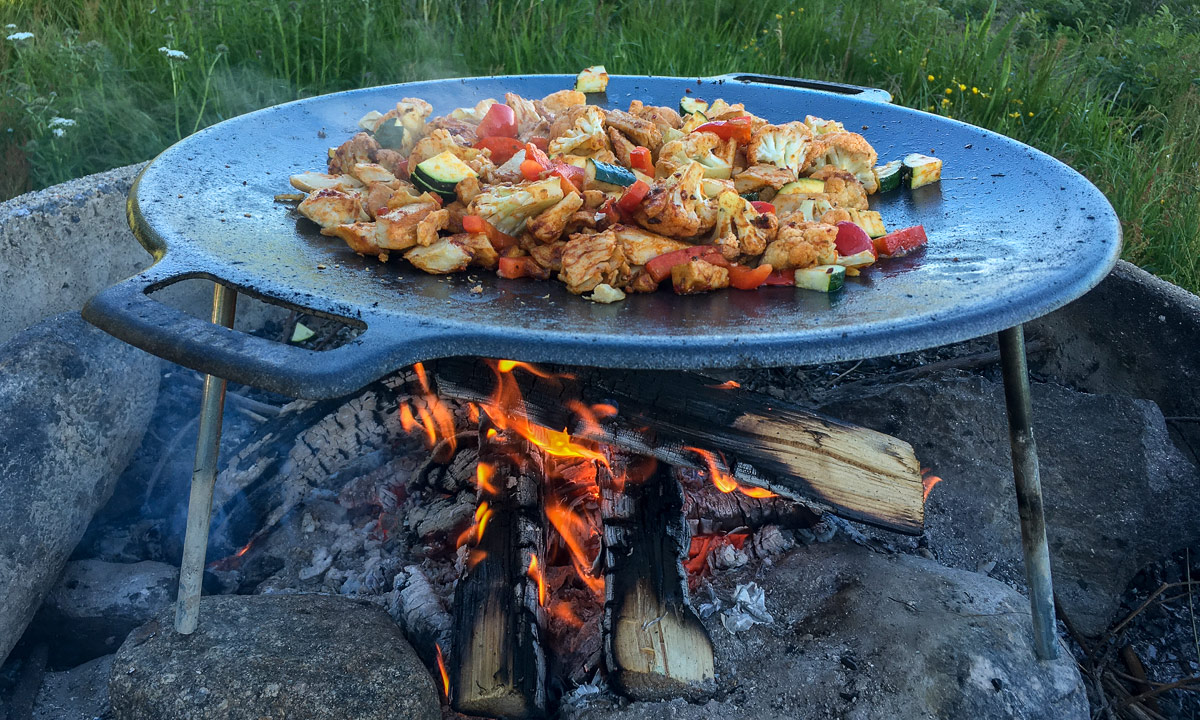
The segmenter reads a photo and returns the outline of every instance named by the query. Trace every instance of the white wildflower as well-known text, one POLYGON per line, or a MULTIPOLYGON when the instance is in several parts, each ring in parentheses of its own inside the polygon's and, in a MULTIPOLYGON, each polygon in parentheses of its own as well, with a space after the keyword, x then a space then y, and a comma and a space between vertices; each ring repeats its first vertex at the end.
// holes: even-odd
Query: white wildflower
POLYGON ((17 25, 10 23, 5 25, 5 29, 9 31, 13 31, 17 30, 17 25))
POLYGON ((189 59, 187 54, 180 50, 176 50, 165 47, 161 47, 157 50, 169 60, 186 61, 189 59))
POLYGON ((73 119, 60 117, 53 117, 49 122, 48 128, 53 129, 57 129, 75 126, 77 122, 73 119))
POLYGON ((5 38, 10 41, 18 42, 31 39, 35 36, 30 32, 18 32, 9 35, 5 38))
POLYGON ((52 129, 53 136, 58 137, 63 137, 65 133, 64 129, 60 127, 56 127, 52 129))

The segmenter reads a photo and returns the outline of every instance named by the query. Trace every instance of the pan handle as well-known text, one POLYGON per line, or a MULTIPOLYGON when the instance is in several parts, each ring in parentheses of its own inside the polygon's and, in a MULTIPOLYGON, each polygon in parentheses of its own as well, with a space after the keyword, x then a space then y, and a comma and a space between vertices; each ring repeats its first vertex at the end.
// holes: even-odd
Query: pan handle
POLYGON ((847 84, 780 76, 753 74, 728 74, 708 79, 760 84, 775 85, 810 89, 850 96, 879 103, 890 103, 892 98, 891 94, 885 90, 847 84))
POLYGON ((85 320, 126 342, 172 362, 228 380, 298 398, 324 399, 344 396, 405 365, 433 358, 444 335, 433 328, 407 327, 402 338, 389 334, 379 327, 368 327, 357 337, 335 350, 315 351, 242 333, 198 318, 153 299, 149 293, 185 279, 204 278, 239 289, 206 273, 178 272, 178 262, 162 261, 137 275, 98 293, 84 306, 82 314, 85 320))

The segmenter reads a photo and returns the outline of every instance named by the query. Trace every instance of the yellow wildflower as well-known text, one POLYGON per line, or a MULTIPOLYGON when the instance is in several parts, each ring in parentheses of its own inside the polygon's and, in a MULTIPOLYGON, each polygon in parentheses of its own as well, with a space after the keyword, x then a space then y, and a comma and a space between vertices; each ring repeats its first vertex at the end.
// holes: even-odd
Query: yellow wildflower
POLYGON ((931 82, 935 80, 935 76, 931 74, 930 73, 927 77, 927 80, 931 82))
POLYGON ((943 98, 940 103, 944 106, 949 104, 950 103, 949 99, 943 98))
POLYGON ((1034 112, 1031 111, 1027 113, 1029 117, 1033 117, 1034 116, 1034 112))
POLYGON ((964 84, 959 83, 958 87, 960 91, 965 91, 967 86, 964 84))
POLYGON ((972 89, 972 93, 975 94, 980 94, 979 88, 973 86, 972 89))
POLYGON ((946 88, 944 92, 945 92, 946 95, 948 95, 952 94, 952 89, 950 88, 946 88))
POLYGON ((777 13, 775 16, 775 17, 777 20, 781 20, 783 16, 781 14, 777 13))

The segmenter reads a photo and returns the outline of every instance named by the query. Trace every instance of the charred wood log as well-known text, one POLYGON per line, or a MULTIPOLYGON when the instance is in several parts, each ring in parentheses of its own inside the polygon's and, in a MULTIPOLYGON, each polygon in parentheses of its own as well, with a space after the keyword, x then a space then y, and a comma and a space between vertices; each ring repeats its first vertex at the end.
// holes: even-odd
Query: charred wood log
MULTIPOLYGON (((567 428, 572 435, 618 447, 630 453, 651 456, 673 465, 704 470, 705 460, 689 446, 723 453, 733 476, 742 484, 764 488, 783 496, 809 504, 812 508, 908 534, 920 534, 923 524, 924 496, 919 464, 910 444, 879 432, 846 423, 761 394, 716 384, 694 373, 604 370, 581 375, 543 377, 514 369, 524 401, 524 410, 530 421, 550 428, 567 428), (617 408, 617 414, 591 423, 572 410, 576 398, 585 406, 608 405, 617 408)), ((440 360, 436 369, 439 390, 444 396, 485 404, 496 383, 494 371, 484 362, 465 359, 440 360)))
POLYGON ((600 483, 605 546, 606 586, 605 614, 602 625, 609 680, 617 690, 631 699, 650 701, 681 697, 696 700, 710 695, 714 688, 714 660, 711 639, 689 603, 686 576, 681 564, 690 541, 682 513, 682 490, 667 467, 652 471, 645 478, 627 477, 623 461, 615 457, 608 468, 600 468, 600 483))
POLYGON ((819 522, 820 516, 807 506, 784 497, 755 498, 736 492, 725 493, 720 491, 707 479, 690 470, 683 470, 675 474, 684 489, 683 513, 689 525, 692 536, 725 533, 744 528, 755 529, 770 525, 778 526, 783 529, 809 528, 819 522))
POLYGON ((479 500, 482 511, 477 513, 476 535, 455 593, 451 677, 451 705, 464 714, 514 718, 541 717, 546 711, 546 661, 542 641, 545 630, 545 582, 537 566, 539 557, 544 564, 545 537, 543 524, 541 467, 519 436, 497 431, 485 414, 480 420, 479 461, 492 469, 490 481, 480 483, 479 500))
POLYGON ((389 613, 401 627, 410 643, 428 667, 436 667, 438 647, 447 652, 451 645, 452 620, 439 595, 420 566, 411 565, 399 570, 393 581, 393 592, 389 600, 389 613))

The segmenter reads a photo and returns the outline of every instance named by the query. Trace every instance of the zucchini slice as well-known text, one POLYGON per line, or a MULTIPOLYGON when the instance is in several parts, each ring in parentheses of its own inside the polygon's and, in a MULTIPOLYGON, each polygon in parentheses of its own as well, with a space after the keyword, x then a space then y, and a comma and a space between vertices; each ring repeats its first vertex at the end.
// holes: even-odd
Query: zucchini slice
POLYGON ((691 114, 696 113, 704 114, 708 108, 708 102, 695 98, 686 96, 680 99, 679 108, 679 112, 681 116, 685 117, 691 114))
POLYGON ((779 189, 778 194, 802 194, 807 195, 824 193, 825 182, 821 180, 809 178, 803 178, 786 184, 779 189))
POLYGON ((760 195, 759 191, 753 191, 749 192, 743 193, 742 192, 741 197, 745 200, 752 202, 760 200, 760 195))
POLYGON ((450 203, 457 197, 455 187, 464 178, 477 176, 476 172, 450 151, 445 151, 418 164, 411 174, 411 178, 416 186, 420 189, 437 194, 450 203))
POLYGON ((940 180, 943 163, 941 159, 912 152, 903 159, 903 166, 910 172, 909 183, 909 188, 914 190, 940 180))
POLYGON ((605 92, 608 84, 608 75, 603 65, 599 65, 586 68, 578 74, 575 90, 580 92, 589 93, 596 93, 605 92))
POLYGON ((903 164, 903 160, 894 160, 885 164, 877 166, 874 169, 878 185, 878 193, 886 192, 899 188, 901 177, 903 164))
POLYGON ((585 187, 589 189, 596 189, 606 192, 618 192, 634 183, 638 180, 632 171, 619 165, 602 162, 589 158, 585 170, 586 174, 585 187))
POLYGON ((397 150, 402 150, 405 146, 406 139, 411 137, 410 131, 402 125, 399 119, 389 119, 377 124, 374 133, 374 138, 382 148, 397 150))
POLYGON ((849 209, 848 212, 852 222, 864 230, 870 238, 880 237, 888 233, 879 212, 875 211, 865 210, 849 209))
POLYGON ((829 293, 834 292, 845 286, 846 268, 840 265, 820 265, 813 267, 799 269, 795 270, 795 287, 829 293))

